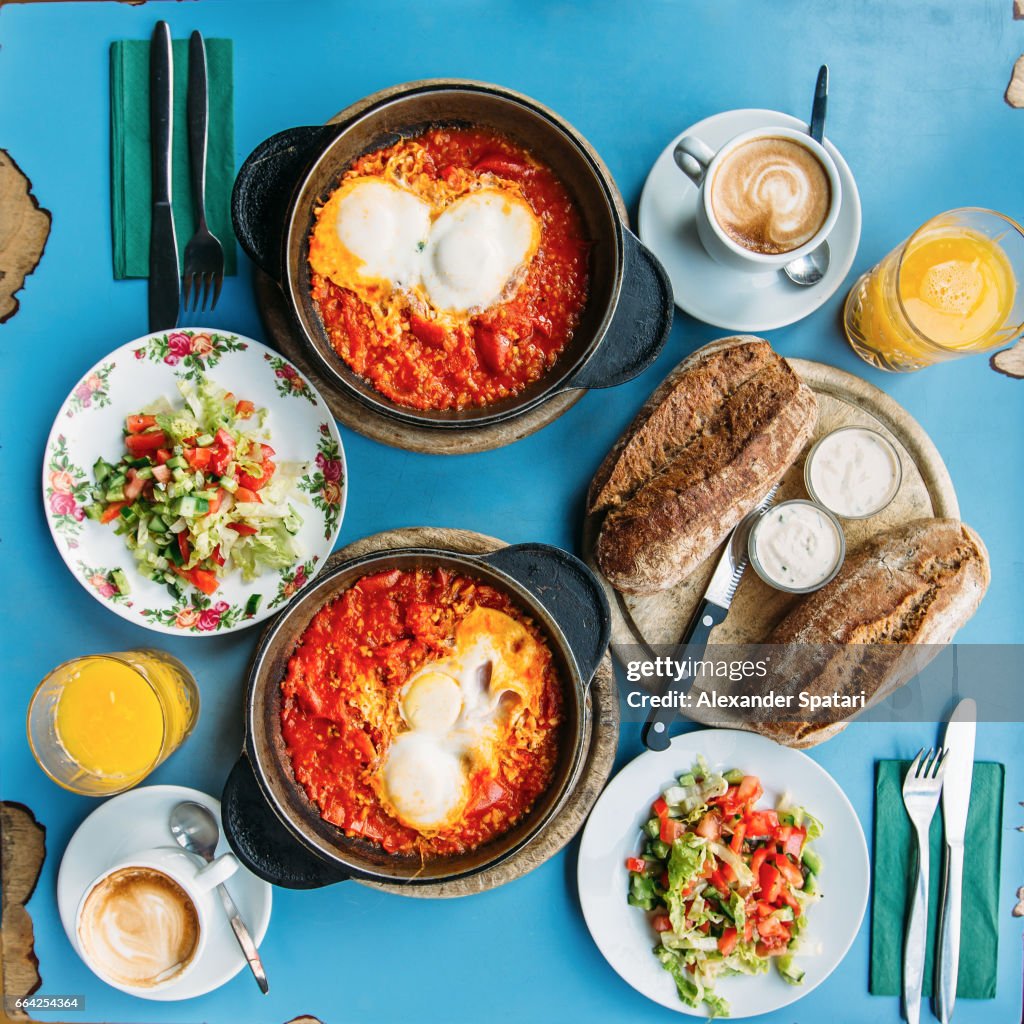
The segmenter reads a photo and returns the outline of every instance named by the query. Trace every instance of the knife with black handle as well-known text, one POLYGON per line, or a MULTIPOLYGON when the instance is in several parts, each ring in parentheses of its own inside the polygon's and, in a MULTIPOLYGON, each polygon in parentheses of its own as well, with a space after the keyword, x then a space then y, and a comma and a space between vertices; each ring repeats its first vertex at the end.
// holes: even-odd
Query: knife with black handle
POLYGON ((153 32, 150 55, 150 112, 152 191, 148 305, 149 309, 149 330, 153 332, 171 329, 177 324, 180 305, 180 283, 178 257, 172 206, 173 61, 170 31, 167 22, 159 21, 153 32))
MULTIPOLYGON (((683 635, 674 656, 676 663, 685 663, 687 659, 699 659, 704 653, 714 627, 723 622, 748 562, 747 542, 752 525, 771 507, 778 488, 777 483, 755 508, 740 521, 730 534, 708 586, 683 635)), ((658 751, 667 749, 670 741, 669 727, 679 713, 679 709, 673 706, 653 707, 641 731, 641 739, 648 749, 658 751)), ((693 685, 694 675, 690 672, 670 681, 662 693, 662 698, 674 693, 686 694, 693 685)))

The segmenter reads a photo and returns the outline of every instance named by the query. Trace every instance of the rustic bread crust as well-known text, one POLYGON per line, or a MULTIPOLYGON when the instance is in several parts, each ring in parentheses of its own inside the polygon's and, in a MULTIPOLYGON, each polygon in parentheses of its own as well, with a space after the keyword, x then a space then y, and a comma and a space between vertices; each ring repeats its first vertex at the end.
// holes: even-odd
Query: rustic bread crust
POLYGON ((682 580, 713 552, 735 525, 785 473, 810 438, 818 416, 815 395, 765 341, 747 336, 715 342, 690 356, 653 395, 600 468, 593 482, 588 503, 592 511, 608 510, 596 543, 597 562, 609 582, 622 592, 643 594, 660 591, 682 580))
MULTIPOLYGON (((866 689, 869 705, 882 701, 920 672, 977 610, 990 582, 989 555, 978 534, 957 519, 919 519, 878 535, 851 556, 833 581, 804 600, 768 635, 767 644, 821 645, 819 654, 793 649, 793 670, 787 690, 824 696, 836 692, 853 694, 866 689)), ((812 747, 845 728, 846 720, 834 722, 751 723, 749 727, 791 747, 812 747)), ((775 673, 784 679, 788 674, 785 665, 775 665, 775 673)))

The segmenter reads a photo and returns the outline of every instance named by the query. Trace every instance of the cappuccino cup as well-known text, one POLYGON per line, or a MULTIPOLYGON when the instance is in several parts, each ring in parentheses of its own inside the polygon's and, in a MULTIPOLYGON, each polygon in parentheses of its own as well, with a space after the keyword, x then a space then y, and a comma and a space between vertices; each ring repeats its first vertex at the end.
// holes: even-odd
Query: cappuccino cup
POLYGON ((232 854, 224 855, 201 868, 186 852, 163 847, 128 859, 103 872, 89 887, 78 906, 75 931, 78 952, 89 967, 105 982, 130 994, 147 995, 176 986, 191 974, 205 951, 211 910, 208 893, 235 872, 239 864, 232 854))
POLYGON ((696 218, 698 234, 707 253, 723 266, 749 273, 774 272, 814 250, 830 235, 838 217, 843 196, 837 167, 827 151, 804 132, 786 127, 768 127, 741 133, 715 151, 696 136, 684 136, 676 145, 673 155, 677 165, 699 190, 696 218))

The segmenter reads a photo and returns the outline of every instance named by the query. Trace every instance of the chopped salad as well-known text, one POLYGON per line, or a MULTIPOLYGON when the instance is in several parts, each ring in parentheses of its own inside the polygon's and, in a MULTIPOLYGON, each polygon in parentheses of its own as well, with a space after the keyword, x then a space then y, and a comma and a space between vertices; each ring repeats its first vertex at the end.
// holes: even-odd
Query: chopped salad
POLYGON ((774 809, 757 809, 763 791, 759 778, 734 769, 718 775, 701 758, 689 773, 684 774, 655 801, 644 828, 641 854, 625 861, 630 876, 628 903, 650 913, 650 923, 660 939, 653 952, 675 981, 681 1001, 694 1008, 706 1004, 712 1017, 729 1015, 729 1002, 714 993, 715 982, 725 975, 764 973, 772 961, 786 982, 800 985, 805 973, 796 966, 794 956, 809 910, 820 898, 818 883, 821 864, 812 844, 822 833, 823 825, 807 811, 784 800, 774 809))
MULTIPOLYGON (((210 596, 231 569, 238 568, 247 582, 265 570, 287 568, 301 557, 294 538, 303 521, 290 501, 307 466, 302 463, 276 463, 263 426, 267 411, 236 397, 205 378, 177 382, 185 406, 176 408, 164 397, 125 419, 123 453, 116 464, 99 458, 93 468, 95 483, 86 515, 102 523, 111 523, 129 546, 144 577, 168 585, 176 597, 190 585, 210 596)), ((128 581, 118 569, 120 592, 127 593, 128 581)), ((257 612, 259 594, 250 599, 248 614, 257 612)))

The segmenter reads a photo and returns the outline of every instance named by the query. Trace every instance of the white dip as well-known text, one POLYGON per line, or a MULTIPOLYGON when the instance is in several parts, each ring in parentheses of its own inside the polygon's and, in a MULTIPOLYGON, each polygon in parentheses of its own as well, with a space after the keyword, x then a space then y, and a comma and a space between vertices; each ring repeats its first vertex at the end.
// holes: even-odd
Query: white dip
POLYGON ((850 518, 866 517, 879 511, 891 501, 899 485, 900 473, 897 453, 886 440, 871 430, 853 427, 837 430, 823 438, 811 456, 808 480, 809 489, 819 503, 838 515, 850 518))
POLYGON ((756 562, 768 581, 793 590, 808 590, 820 585, 831 576, 841 557, 842 549, 840 531, 827 514, 810 502, 794 501, 783 503, 769 510, 757 525, 752 537, 756 562))

